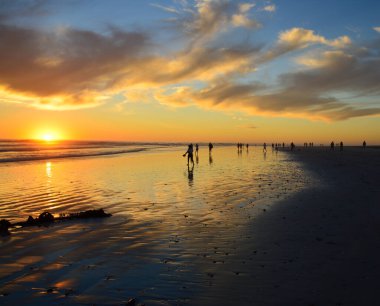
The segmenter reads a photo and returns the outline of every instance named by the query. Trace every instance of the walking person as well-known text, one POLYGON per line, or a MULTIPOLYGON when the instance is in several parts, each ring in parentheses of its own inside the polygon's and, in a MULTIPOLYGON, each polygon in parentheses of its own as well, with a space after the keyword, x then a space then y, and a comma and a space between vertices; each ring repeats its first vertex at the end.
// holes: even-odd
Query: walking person
POLYGON ((189 165, 189 161, 193 162, 192 163, 192 165, 194 165, 193 156, 193 146, 192 144, 188 145, 188 149, 183 155, 183 157, 185 157, 187 153, 187 165, 189 165))

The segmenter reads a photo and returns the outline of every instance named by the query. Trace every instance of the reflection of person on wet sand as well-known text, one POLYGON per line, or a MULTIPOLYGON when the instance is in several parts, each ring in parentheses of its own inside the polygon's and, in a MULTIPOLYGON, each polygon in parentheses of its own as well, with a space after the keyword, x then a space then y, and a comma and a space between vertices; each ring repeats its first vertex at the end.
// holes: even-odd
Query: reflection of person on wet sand
POLYGON ((188 156, 187 157, 187 163, 189 166, 189 159, 192 163, 192 165, 194 165, 193 156, 193 146, 191 143, 188 147, 188 151, 187 149, 186 153, 183 154, 183 157, 185 157, 187 153, 188 156))
POLYGON ((188 180, 190 185, 192 185, 193 181, 193 178, 194 164, 192 164, 191 168, 188 164, 188 180))
POLYGON ((210 165, 214 162, 213 161, 212 155, 210 150, 209 157, 209 163, 210 165))

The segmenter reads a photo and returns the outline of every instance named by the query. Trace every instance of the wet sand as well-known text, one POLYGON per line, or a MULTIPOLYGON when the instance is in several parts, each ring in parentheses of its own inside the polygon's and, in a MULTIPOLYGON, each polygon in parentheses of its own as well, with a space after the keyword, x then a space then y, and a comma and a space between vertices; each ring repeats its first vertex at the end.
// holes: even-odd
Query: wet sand
MULTIPOLYGON (((228 155, 233 148, 213 152, 214 161, 196 165, 192 178, 185 169, 183 184, 172 175, 184 166, 172 162, 164 166, 168 172, 164 181, 153 181, 151 188, 138 186, 124 198, 121 193, 114 195, 121 203, 105 203, 114 216, 106 220, 91 220, 83 222, 69 222, 47 228, 37 228, 32 231, 19 229, 10 236, 1 240, 0 269, 0 305, 124 305, 130 297, 146 305, 373 305, 378 303, 376 288, 380 270, 378 262, 380 247, 377 237, 380 229, 380 195, 378 177, 380 166, 380 151, 370 148, 364 151, 354 148, 331 152, 324 148, 291 152, 267 153, 265 159, 259 148, 243 156, 228 155), (270 170, 257 170, 268 165, 270 170), (228 164, 217 163, 223 158, 228 164)), ((128 169, 132 172, 139 155, 128 169)), ((161 169, 156 169, 158 178, 162 176, 161 169)), ((152 155, 153 162, 157 163, 159 157, 152 155)), ((136 173, 144 172, 139 168, 136 173)))
POLYGON ((342 152, 337 151, 331 152, 324 148, 300 149, 290 153, 308 169, 318 177, 321 183, 305 190, 275 205, 272 209, 250 224, 248 234, 255 237, 250 243, 243 243, 236 255, 233 269, 240 272, 240 279, 231 276, 215 277, 213 289, 207 298, 202 298, 200 304, 218 305, 221 301, 214 297, 225 295, 229 305, 305 305, 379 305, 380 299, 377 292, 380 274, 380 243, 378 237, 380 230, 380 185, 379 181, 380 161, 380 150, 376 149, 363 151, 358 148, 347 148, 342 152))

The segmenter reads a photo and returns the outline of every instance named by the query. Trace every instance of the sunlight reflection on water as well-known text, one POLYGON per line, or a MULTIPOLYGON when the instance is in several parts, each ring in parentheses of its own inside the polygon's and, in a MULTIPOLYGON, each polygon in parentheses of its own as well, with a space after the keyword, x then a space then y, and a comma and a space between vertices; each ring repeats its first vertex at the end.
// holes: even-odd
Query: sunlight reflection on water
MULTIPOLYGON (((0 219, 21 220, 30 215, 36 216, 43 211, 50 211, 56 214, 96 208, 103 208, 115 216, 106 220, 71 223, 46 229, 42 228, 36 229, 30 233, 24 230, 13 234, 19 241, 8 245, 7 253, 0 256, 5 275, 14 280, 11 287, 23 282, 15 268, 12 247, 18 249, 21 244, 28 256, 38 256, 43 249, 49 254, 49 261, 45 257, 39 262, 23 263, 24 267, 19 268, 29 270, 23 281, 39 283, 38 288, 42 286, 56 286, 63 297, 71 288, 58 288, 58 284, 76 284, 76 290, 81 292, 76 298, 77 303, 85 300, 88 304, 94 296, 98 302, 105 298, 99 289, 107 285, 107 298, 120 302, 119 287, 129 288, 127 294, 133 296, 140 292, 141 299, 148 303, 163 298, 182 303, 200 286, 207 285, 213 272, 209 265, 221 265, 233 255, 239 241, 243 239, 246 226, 276 202, 291 195, 305 187, 311 180, 298 163, 292 160, 287 153, 268 153, 264 156, 260 147, 237 153, 235 147, 215 147, 211 156, 206 148, 200 148, 194 167, 188 168, 182 155, 186 149, 178 148, 105 157, 14 164, 10 166, 0 165, 0 174, 5 180, 0 186, 0 219), (32 264, 39 266, 38 273, 34 271, 32 264), (97 283, 92 286, 87 285, 96 279, 97 283), (35 235, 41 239, 36 240, 29 235, 35 235), (180 286, 192 289, 180 290, 180 286), (133 278, 133 284, 126 281, 133 278)), ((49 305, 49 295, 44 294, 42 298, 49 305)))

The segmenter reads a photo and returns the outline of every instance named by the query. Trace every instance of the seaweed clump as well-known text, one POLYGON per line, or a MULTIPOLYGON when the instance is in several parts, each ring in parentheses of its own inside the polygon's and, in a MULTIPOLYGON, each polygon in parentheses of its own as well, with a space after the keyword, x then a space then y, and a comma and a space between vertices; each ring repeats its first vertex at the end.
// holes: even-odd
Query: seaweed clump
POLYGON ((68 220, 80 219, 101 218, 113 216, 111 214, 107 213, 102 209, 98 209, 96 210, 90 210, 74 213, 60 214, 59 217, 55 217, 49 212, 43 212, 36 218, 29 216, 26 221, 18 222, 13 224, 8 221, 4 219, 0 221, 0 235, 5 236, 10 235, 9 228, 14 227, 18 227, 41 226, 48 226, 53 223, 68 220))

